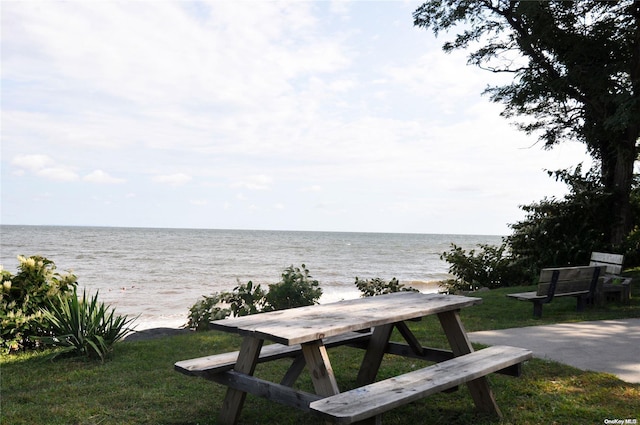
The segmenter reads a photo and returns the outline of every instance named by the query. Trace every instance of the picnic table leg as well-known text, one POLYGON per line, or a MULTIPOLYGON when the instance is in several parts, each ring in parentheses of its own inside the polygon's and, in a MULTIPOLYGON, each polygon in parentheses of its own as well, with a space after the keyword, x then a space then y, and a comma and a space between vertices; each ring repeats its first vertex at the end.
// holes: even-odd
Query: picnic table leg
MULTIPOLYGON (((360 387, 374 382, 382 361, 390 337, 393 330, 394 324, 385 324, 387 325, 375 326, 359 371, 356 382, 356 387, 360 387)), ((357 422, 358 425, 382 425, 382 414, 357 422)))
MULTIPOLYGON (((471 353, 474 351, 459 316, 459 310, 438 313, 438 317, 451 346, 453 352, 455 357, 471 353)), ((473 398, 476 406, 480 410, 494 414, 501 418, 502 414, 496 402, 486 377, 481 377, 467 383, 468 387, 473 398)))
POLYGON ((317 340, 311 342, 302 344, 302 349, 304 357, 310 373, 316 394, 322 396, 330 396, 340 393, 333 370, 330 363, 326 348, 321 340, 317 340))
POLYGON ((300 375, 304 369, 306 365, 305 359, 303 355, 299 354, 294 360, 281 381, 280 384, 285 386, 292 387, 297 379, 300 375))
MULTIPOLYGON (((250 336, 246 336, 242 343, 234 370, 249 375, 253 375, 263 342, 264 341, 250 336)), ((219 417, 219 423, 223 425, 232 425, 237 423, 243 405, 246 397, 246 393, 232 388, 228 388, 219 417)))
POLYGON ((385 352, 387 344, 390 338, 394 325, 395 324, 385 324, 387 325, 375 326, 359 371, 356 382, 356 387, 360 387, 374 382, 385 352))

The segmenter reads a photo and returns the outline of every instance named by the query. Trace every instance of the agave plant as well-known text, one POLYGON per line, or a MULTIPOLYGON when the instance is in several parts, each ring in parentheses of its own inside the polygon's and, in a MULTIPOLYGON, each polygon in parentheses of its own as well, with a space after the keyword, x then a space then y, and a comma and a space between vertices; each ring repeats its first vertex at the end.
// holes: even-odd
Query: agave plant
POLYGON ((123 338, 129 329, 128 327, 137 318, 131 318, 127 316, 115 315, 115 310, 98 301, 98 292, 88 300, 85 290, 80 300, 74 289, 74 295, 65 299, 61 298, 59 303, 43 311, 44 317, 50 323, 52 336, 42 338, 43 343, 64 348, 56 354, 71 353, 79 355, 85 355, 92 358, 98 357, 103 361, 110 352, 114 343, 123 338))

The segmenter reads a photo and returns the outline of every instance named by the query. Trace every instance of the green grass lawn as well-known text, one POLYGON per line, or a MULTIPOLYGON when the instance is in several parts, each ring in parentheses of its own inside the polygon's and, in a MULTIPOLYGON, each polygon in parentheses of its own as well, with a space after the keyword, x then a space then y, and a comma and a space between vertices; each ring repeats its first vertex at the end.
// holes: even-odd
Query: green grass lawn
MULTIPOLYGON (((239 349, 239 337, 217 332, 203 332, 138 342, 123 342, 116 344, 113 358, 103 364, 77 359, 49 359, 50 352, 3 356, 0 361, 1 424, 33 424, 216 424, 225 391, 223 386, 201 379, 186 376, 173 371, 175 361, 239 349)), ((491 385, 504 416, 502 420, 477 413, 465 386, 453 393, 436 395, 384 414, 384 424, 450 424, 454 423, 495 424, 603 424, 605 419, 640 419, 640 385, 626 383, 609 374, 587 372, 553 362, 535 359, 524 364, 522 377, 515 378, 499 375, 490 376, 491 385)), ((533 319, 531 303, 506 298, 505 293, 518 292, 531 288, 511 288, 476 293, 484 300, 482 305, 463 309, 462 319, 468 331, 486 330, 564 322, 640 317, 640 284, 637 278, 633 285, 631 305, 608 304, 602 308, 591 308, 582 313, 575 313, 575 299, 559 298, 544 307, 543 319, 533 319)), ((240 420, 241 424, 322 424, 319 418, 248 395, 240 420)), ((362 355, 362 350, 343 347, 329 351, 342 390, 353 387, 362 355)), ((424 345, 446 348, 445 340, 435 317, 409 324, 424 345)), ((424 366, 423 362, 388 355, 380 372, 382 378, 424 366)), ((256 375, 278 381, 288 367, 288 361, 281 360, 258 366, 256 375)), ((295 386, 311 392, 312 388, 308 375, 304 372, 295 386)))

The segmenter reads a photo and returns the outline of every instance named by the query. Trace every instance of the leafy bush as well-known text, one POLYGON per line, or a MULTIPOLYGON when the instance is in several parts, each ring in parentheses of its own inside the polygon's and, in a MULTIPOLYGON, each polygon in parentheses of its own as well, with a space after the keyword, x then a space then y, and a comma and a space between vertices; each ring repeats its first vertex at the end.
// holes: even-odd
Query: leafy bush
POLYGON ((623 251, 625 254, 624 262, 625 268, 630 268, 637 267, 640 263, 640 227, 636 226, 628 236, 625 241, 623 247, 623 251))
POLYGON ((107 355, 111 352, 113 344, 124 337, 128 330, 127 326, 136 319, 125 316, 115 315, 115 310, 98 301, 98 293, 88 299, 84 290, 81 300, 78 297, 75 289, 72 297, 58 297, 59 302, 51 305, 48 309, 44 310, 44 318, 49 324, 53 336, 40 338, 46 344, 65 348, 55 355, 63 354, 84 355, 91 358, 100 358, 103 362, 107 355))
POLYGON ((473 250, 468 253, 453 244, 453 250, 440 256, 451 264, 449 271, 457 278, 442 283, 451 291, 476 289, 479 285, 488 287, 509 286, 523 282, 534 282, 542 268, 556 266, 587 265, 592 251, 619 252, 625 254, 625 268, 640 264, 640 231, 637 224, 640 213, 640 182, 637 175, 631 195, 632 216, 636 226, 627 237, 622 246, 611 246, 609 239, 613 225, 609 207, 612 197, 604 189, 598 168, 590 170, 583 175, 581 164, 571 170, 548 171, 548 175, 567 184, 570 192, 561 199, 545 198, 539 202, 520 207, 527 213, 525 219, 509 226, 513 229, 512 235, 507 236, 500 247, 480 246, 482 251, 477 254, 473 250))
POLYGON ((209 296, 205 296, 191 307, 185 327, 189 329, 200 331, 209 329, 209 322, 225 318, 231 315, 236 317, 268 311, 278 310, 315 304, 322 294, 318 281, 312 279, 306 266, 302 264, 301 268, 288 267, 282 274, 282 279, 279 283, 269 285, 269 291, 265 293, 259 284, 254 286, 253 282, 249 281, 246 285, 239 284, 230 292, 218 292, 209 296))
POLYGON ((366 279, 362 280, 357 277, 355 279, 355 284, 362 294, 363 297, 367 297, 404 291, 418 291, 414 288, 410 287, 404 287, 395 277, 387 283, 381 278, 366 279))
POLYGON ((322 293, 322 291, 317 280, 312 279, 306 266, 302 264, 301 268, 288 267, 282 274, 282 281, 276 284, 269 285, 269 289, 265 299, 266 303, 265 310, 268 311, 285 309, 316 304, 322 293))
POLYGON ((514 233, 506 239, 514 256, 518 258, 522 265, 531 276, 537 276, 541 268, 549 267, 588 264, 592 251, 616 252, 617 248, 610 246, 607 238, 612 219, 609 214, 610 195, 604 191, 598 173, 593 170, 583 176, 580 165, 573 170, 564 170, 547 173, 568 185, 569 192, 563 199, 545 198, 542 201, 521 207, 526 213, 526 217, 523 221, 510 225, 514 233))
POLYGON ((191 307, 189 311, 187 324, 184 327, 192 330, 201 331, 209 330, 209 322, 226 318, 231 314, 231 310, 228 308, 221 307, 221 305, 227 298, 229 294, 228 292, 221 293, 217 292, 209 296, 204 296, 191 307))
POLYGON ((265 309, 266 301, 266 294, 259 284, 254 287, 252 281, 250 281, 245 285, 240 284, 236 287, 235 287, 232 293, 226 293, 224 301, 230 305, 231 311, 234 316, 243 316, 258 313, 265 309))
POLYGON ((500 246, 495 246, 483 244, 477 245, 481 250, 477 252, 473 249, 468 252, 455 244, 451 244, 451 251, 442 253, 441 258, 449 262, 449 273, 455 276, 455 279, 444 281, 443 284, 448 292, 475 290, 481 287, 486 287, 491 289, 506 286, 517 286, 528 280, 518 260, 510 255, 507 243, 503 242, 500 246))
POLYGON ((40 256, 32 256, 28 258, 19 255, 19 272, 14 276, 6 270, 1 270, 0 305, 0 323, 1 347, 3 352, 10 353, 21 350, 37 348, 40 344, 39 337, 51 336, 51 330, 48 322, 44 320, 42 310, 58 304, 72 295, 77 285, 77 277, 70 273, 61 275, 57 272, 54 262, 40 256))

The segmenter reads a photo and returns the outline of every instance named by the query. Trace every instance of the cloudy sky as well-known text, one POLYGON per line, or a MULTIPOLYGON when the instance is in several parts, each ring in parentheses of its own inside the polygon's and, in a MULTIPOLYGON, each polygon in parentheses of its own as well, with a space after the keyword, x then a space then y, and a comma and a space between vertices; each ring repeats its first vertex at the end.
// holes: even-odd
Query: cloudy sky
POLYGON ((1 217, 2 224, 30 224, 484 234, 509 234, 509 225, 525 217, 519 206, 565 192, 565 186, 548 177, 545 172, 574 165, 586 158, 582 145, 569 143, 547 152, 498 115, 502 108, 480 95, 487 84, 498 84, 502 77, 466 65, 465 53, 446 54, 439 48, 448 37, 412 27, 412 14, 420 1, 83 1, 1 1, 2 28, 1 217))

